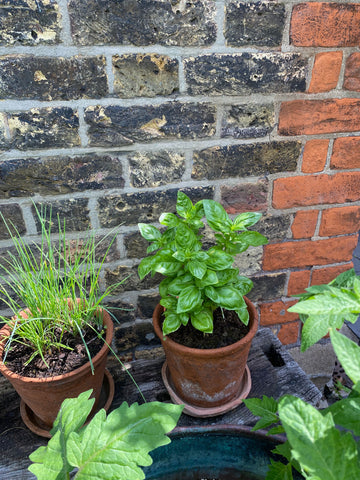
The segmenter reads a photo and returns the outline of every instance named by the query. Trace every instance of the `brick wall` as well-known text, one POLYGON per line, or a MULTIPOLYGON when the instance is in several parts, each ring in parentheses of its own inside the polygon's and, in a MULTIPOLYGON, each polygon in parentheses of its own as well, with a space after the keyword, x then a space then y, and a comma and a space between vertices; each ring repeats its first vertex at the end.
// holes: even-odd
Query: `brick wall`
MULTIPOLYGON (((330 2, 210 0, 7 0, 0 6, 0 209, 28 240, 39 235, 31 201, 51 205, 54 213, 66 218, 69 237, 81 237, 89 227, 103 234, 116 226, 120 234, 104 268, 104 284, 132 274, 111 302, 131 310, 116 313, 122 325, 117 327, 116 344, 120 351, 139 357, 151 354, 147 349, 156 345, 149 319, 157 299, 157 278, 139 282, 135 270, 147 247, 137 232, 137 222, 156 222, 161 212, 174 210, 177 189, 181 188, 195 200, 206 197, 221 201, 231 215, 248 210, 264 212, 259 229, 271 239, 269 245, 247 251, 237 263, 256 283, 250 297, 260 309, 261 324, 271 327, 285 345, 297 344, 299 337, 298 317, 285 311, 295 301, 291 296, 314 283, 325 282, 349 267, 360 221, 360 3, 345 1, 330 2)), ((0 249, 4 254, 9 244, 5 229, 0 224, 0 249)))

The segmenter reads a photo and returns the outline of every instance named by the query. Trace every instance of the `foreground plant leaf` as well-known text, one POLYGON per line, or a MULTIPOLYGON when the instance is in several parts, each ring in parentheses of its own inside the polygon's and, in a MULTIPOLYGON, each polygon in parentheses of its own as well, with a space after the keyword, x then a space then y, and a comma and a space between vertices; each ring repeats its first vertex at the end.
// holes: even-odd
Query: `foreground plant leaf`
POLYGON ((354 342, 345 336, 333 330, 330 333, 330 337, 336 354, 346 373, 353 382, 356 383, 360 381, 360 349, 358 345, 354 342))
POLYGON ((292 449, 292 455, 301 465, 308 478, 318 478, 322 480, 355 480, 360 478, 360 469, 355 441, 350 433, 343 434, 336 429, 331 414, 323 415, 310 405, 295 397, 286 396, 279 402, 279 415, 292 449))
POLYGON ((37 476, 38 480, 64 480, 69 478, 69 473, 75 468, 79 468, 73 480, 108 480, 112 479, 123 480, 141 480, 145 478, 143 471, 140 467, 149 465, 153 462, 148 452, 171 441, 166 434, 174 428, 181 414, 183 406, 154 402, 147 403, 142 405, 134 404, 129 407, 126 402, 107 416, 104 410, 100 410, 86 427, 80 429, 90 410, 92 405, 84 402, 90 396, 91 390, 74 399, 67 399, 62 406, 63 412, 58 415, 67 421, 62 423, 61 419, 57 419, 54 436, 49 442, 47 447, 41 447, 31 454, 30 458, 34 463, 28 469, 37 476))
POLYGON ((246 406, 253 414, 253 415, 261 417, 253 428, 254 431, 259 429, 266 428, 270 426, 279 422, 279 419, 277 415, 278 405, 277 401, 271 397, 264 395, 262 399, 252 398, 243 400, 246 406))

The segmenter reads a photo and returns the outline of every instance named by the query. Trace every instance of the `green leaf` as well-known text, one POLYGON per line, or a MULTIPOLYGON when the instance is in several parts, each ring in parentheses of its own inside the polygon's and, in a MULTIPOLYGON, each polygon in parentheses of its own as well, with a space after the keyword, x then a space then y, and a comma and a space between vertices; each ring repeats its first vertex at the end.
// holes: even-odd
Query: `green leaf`
POLYGON ((249 316, 249 312, 247 308, 248 307, 246 307, 242 309, 238 309, 234 310, 237 314, 244 325, 248 325, 250 317, 249 316))
POLYGON ((242 276, 238 276, 236 282, 234 282, 234 286, 243 296, 250 292, 253 287, 253 283, 252 280, 246 277, 242 276))
POLYGON ((195 245, 199 242, 194 232, 189 228, 185 225, 179 225, 177 228, 175 238, 177 250, 178 249, 185 251, 187 250, 189 251, 193 250, 195 245))
POLYGON ((179 295, 184 288, 192 285, 193 283, 193 279, 191 275, 192 274, 187 273, 187 274, 177 277, 169 283, 168 288, 168 293, 172 294, 173 295, 179 295))
POLYGON ((190 273, 195 277, 201 280, 205 275, 207 271, 207 269, 206 264, 203 263, 199 261, 193 260, 194 261, 190 261, 187 265, 187 267, 190 273))
POLYGON ((190 215, 193 208, 193 205, 190 199, 187 195, 180 191, 178 191, 176 208, 177 212, 181 217, 186 218, 190 215))
POLYGON ((258 246, 265 245, 268 243, 268 239, 266 237, 259 233, 254 231, 247 231, 237 235, 237 239, 241 241, 241 243, 245 243, 248 246, 258 246))
POLYGON ((360 478, 360 471, 358 463, 356 443, 350 433, 342 434, 336 429, 331 414, 324 416, 312 406, 295 397, 284 396, 279 403, 279 415, 292 449, 292 455, 301 465, 304 470, 309 476, 327 480, 352 479, 360 478))
POLYGON ((177 305, 177 299, 173 297, 168 296, 163 298, 162 298, 159 303, 167 310, 171 310, 176 309, 177 305))
POLYGON ((238 272, 239 274, 239 269, 235 268, 230 268, 228 269, 222 270, 217 272, 218 284, 218 286, 223 286, 229 283, 235 282, 239 277, 238 272))
POLYGON ((151 257, 146 257, 142 259, 138 267, 138 273, 140 280, 143 280, 145 276, 151 272, 153 268, 153 261, 154 257, 150 256, 151 257))
POLYGON ((172 280, 171 276, 170 278, 165 278, 160 282, 159 287, 159 292, 161 297, 163 298, 167 297, 168 293, 168 289, 170 284, 172 280))
POLYGON ((316 343, 328 333, 329 326, 329 317, 326 315, 316 315, 314 316, 309 316, 306 320, 303 326, 301 333, 301 352, 305 352, 308 348, 316 343))
POLYGON ((165 318, 162 328, 164 335, 167 335, 175 331, 180 327, 182 323, 181 319, 181 315, 179 315, 175 313, 169 313, 165 318))
POLYGON ((203 200, 203 205, 206 218, 209 226, 215 231, 225 233, 229 233, 231 230, 232 223, 227 213, 223 207, 217 202, 207 199, 209 200, 203 200))
POLYGON ((271 463, 267 473, 266 480, 293 480, 292 469, 291 463, 286 464, 286 465, 280 462, 275 462, 274 460, 270 459, 271 463))
POLYGON ((330 335, 331 341, 335 352, 340 362, 346 373, 353 382, 356 383, 360 381, 360 347, 354 342, 345 336, 341 334, 334 330, 331 330, 330 335))
POLYGON ((220 250, 214 249, 210 249, 208 252, 209 256, 208 260, 206 262, 207 266, 215 271, 219 271, 227 269, 231 267, 234 261, 232 255, 229 254, 220 250))
POLYGON ((31 454, 29 458, 34 463, 27 468, 36 476, 38 480, 62 480, 67 477, 67 474, 73 470, 73 466, 66 460, 66 443, 71 432, 79 430, 86 420, 93 406, 95 399, 90 397, 92 390, 89 390, 80 394, 77 398, 71 398, 64 400, 51 431, 52 437, 49 441, 47 447, 40 447, 31 454))
POLYGON ((176 227, 179 223, 180 220, 178 218, 175 214, 171 213, 164 213, 160 216, 159 221, 162 225, 165 225, 171 228, 176 227))
POLYGON ((321 411, 323 415, 329 412, 332 414, 335 424, 345 428, 353 431, 354 435, 360 436, 360 396, 355 397, 350 395, 348 398, 345 398, 336 402, 326 409, 321 411))
POLYGON ((157 240, 161 238, 161 232, 155 227, 151 225, 142 223, 138 223, 138 227, 143 238, 144 238, 149 241, 153 241, 157 240))
POLYGON ((255 398, 245 399, 244 402, 247 408, 251 411, 253 415, 261 417, 252 430, 256 430, 268 427, 279 422, 278 416, 276 415, 278 407, 278 403, 271 397, 267 397, 265 394, 261 399, 255 398))
POLYGON ((257 212, 244 212, 239 215, 235 218, 233 222, 233 226, 232 230, 245 230, 259 221, 262 216, 262 214, 257 212))
POLYGON ((214 285, 218 284, 218 279, 217 274, 213 271, 208 269, 205 274, 203 278, 201 280, 197 279, 196 280, 196 286, 199 288, 203 288, 206 286, 210 285, 214 285))
POLYGON ((198 252, 194 252, 191 256, 192 259, 195 260, 201 261, 205 262, 209 257, 209 255, 204 251, 196 251, 198 252))
POLYGON ((205 294, 217 305, 227 309, 234 310, 241 310, 242 308, 246 308, 246 305, 242 295, 234 288, 230 286, 226 286, 217 288, 212 286, 207 286, 209 287, 205 287, 205 294))
POLYGON ((161 251, 156 254, 153 258, 152 265, 152 270, 161 274, 169 276, 174 275, 182 268, 182 263, 177 261, 172 255, 172 252, 165 251, 161 251))
POLYGON ((194 286, 190 286, 183 289, 179 296, 178 300, 177 313, 182 313, 192 311, 196 309, 201 306, 202 300, 200 290, 194 286))
POLYGON ((211 310, 209 309, 205 309, 198 312, 196 312, 191 314, 191 322, 194 328, 205 333, 212 333, 213 331, 213 315, 211 310))
POLYGON ((104 409, 97 413, 90 424, 83 431, 71 433, 67 445, 67 459, 73 466, 79 468, 74 479, 79 480, 87 480, 92 479, 107 480, 120 479, 135 480, 144 479, 145 475, 139 466, 149 466, 153 461, 148 453, 155 448, 168 444, 171 440, 164 434, 175 427, 183 407, 171 404, 156 402, 146 403, 142 405, 134 404, 129 407, 125 401, 120 407, 110 413, 107 418, 104 409))

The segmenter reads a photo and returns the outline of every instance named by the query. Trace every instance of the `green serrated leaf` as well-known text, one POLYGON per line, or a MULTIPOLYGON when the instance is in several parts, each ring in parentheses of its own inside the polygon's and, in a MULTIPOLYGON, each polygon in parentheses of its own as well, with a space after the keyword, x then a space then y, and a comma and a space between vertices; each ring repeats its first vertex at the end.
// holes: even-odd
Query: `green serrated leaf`
POLYGON ((270 465, 267 473, 266 480, 293 480, 292 469, 291 463, 286 464, 286 465, 280 462, 275 462, 274 460, 270 459, 271 463, 271 465, 270 465))
POLYGON ((151 225, 142 223, 138 223, 138 227, 143 238, 144 238, 149 241, 153 241, 158 240, 161 238, 161 232, 155 227, 151 225))
POLYGON ((355 435, 360 436, 360 396, 354 397, 349 396, 348 398, 345 398, 336 402, 326 409, 321 411, 322 414, 325 414, 329 412, 332 414, 335 424, 350 430, 352 430, 355 435))
POLYGON ((340 362, 346 373, 353 382, 356 383, 360 381, 360 347, 354 342, 345 336, 339 333, 335 330, 331 330, 330 335, 331 341, 335 352, 340 362))

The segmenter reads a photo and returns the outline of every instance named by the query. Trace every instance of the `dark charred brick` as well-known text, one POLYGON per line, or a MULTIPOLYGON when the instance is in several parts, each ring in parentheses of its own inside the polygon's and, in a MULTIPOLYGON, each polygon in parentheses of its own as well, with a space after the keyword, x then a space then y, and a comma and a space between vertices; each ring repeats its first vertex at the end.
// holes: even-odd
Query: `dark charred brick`
MULTIPOLYGON (((110 195, 99 199, 98 209, 99 213, 100 225, 105 228, 109 228, 117 226, 121 224, 126 225, 135 225, 139 223, 144 223, 157 222, 161 214, 165 212, 176 212, 176 202, 178 189, 170 189, 172 190, 150 192, 132 193, 120 195, 110 195)), ((213 187, 192 187, 194 188, 180 189, 195 203, 201 199, 208 198, 213 198, 214 192, 213 187)))
POLYGON ((211 54, 188 58, 184 60, 185 76, 188 86, 188 93, 194 95, 246 95, 256 93, 285 93, 306 91, 306 70, 307 60, 298 54, 288 53, 245 53, 234 54, 211 54))
POLYGON ((246 295, 250 300, 255 302, 260 301, 268 300, 272 300, 276 298, 279 298, 284 295, 286 282, 286 273, 281 273, 279 274, 272 274, 254 277, 251 278, 254 284, 253 289, 246 295))
POLYGON ((73 41, 79 45, 104 45, 108 44, 137 45, 137 46, 158 44, 162 45, 191 46, 203 46, 212 44, 216 40, 215 5, 214 0, 187 0, 186 3, 182 1, 142 0, 130 0, 118 2, 107 2, 105 8, 103 0, 70 0, 68 8, 70 16, 73 41))
POLYGON ((3 144, 1 142, 1 132, 0 135, 0 148, 14 148, 22 150, 64 147, 72 147, 80 144, 80 138, 78 133, 79 123, 78 114, 73 109, 66 107, 49 107, 45 108, 35 108, 28 111, 10 113, 6 114, 5 122, 7 123, 9 132, 9 138, 4 137, 3 144))
POLYGON ((229 214, 237 214, 246 211, 266 211, 267 209, 268 181, 262 179, 255 183, 248 183, 231 186, 221 186, 221 203, 229 214))
POLYGON ((244 104, 242 105, 233 105, 225 107, 225 112, 222 123, 221 133, 221 137, 248 138, 254 138, 266 136, 272 131, 275 125, 275 114, 273 105, 244 104))
POLYGON ((139 152, 129 156, 130 178, 131 185, 135 187, 155 187, 171 183, 179 183, 185 170, 185 158, 184 154, 168 151, 158 151, 156 152, 139 152))
POLYGON ((154 333, 152 325, 150 322, 141 322, 131 326, 121 327, 115 330, 114 341, 115 341, 115 345, 118 351, 127 351, 131 350, 140 345, 145 346, 154 346, 159 345, 160 341, 154 333))
MULTIPOLYGON (((71 198, 65 200, 36 203, 36 207, 38 211, 43 213, 48 223, 51 216, 52 228, 52 232, 56 232, 59 231, 59 224, 58 219, 59 217, 61 227, 63 228, 65 220, 65 226, 66 232, 81 231, 89 230, 91 226, 89 215, 88 203, 88 199, 79 198, 75 199, 71 198)), ((36 223, 38 232, 41 233, 41 226, 36 214, 35 207, 32 207, 33 213, 36 223)))
POLYGON ((153 97, 159 95, 170 95, 179 89, 178 66, 178 60, 172 59, 168 56, 155 54, 129 54, 113 57, 114 87, 114 93, 123 98, 142 97, 153 97))
POLYGON ((148 142, 154 140, 185 138, 203 138, 212 136, 215 132, 215 107, 205 104, 183 103, 172 102, 154 106, 134 106, 130 107, 112 106, 96 106, 88 107, 85 112, 85 120, 89 124, 88 133, 90 140, 90 145, 97 146, 117 146, 133 144, 135 142, 148 142))
POLYGON ((124 236, 124 244, 126 248, 127 258, 143 258, 147 249, 149 242, 142 237, 139 232, 135 232, 124 236))
POLYGON ((48 45, 60 43, 61 17, 56 0, 2 0, 0 7, 0 45, 27 45, 48 44, 48 45))
POLYGON ((81 57, 61 58, 41 57, 30 55, 7 55, 0 57, 0 98, 26 98, 44 100, 68 100, 82 98, 100 98, 107 95, 108 91, 105 67, 105 58, 101 56, 95 57, 81 57))
POLYGON ((277 216, 269 214, 262 216, 259 222, 252 227, 250 227, 251 230, 255 230, 267 237, 270 243, 277 243, 283 241, 287 236, 292 220, 291 215, 281 215, 277 216))
MULTIPOLYGON (((26 229, 25 224, 20 206, 17 204, 9 204, 5 205, 0 205, 0 212, 1 213, 0 220, 0 240, 9 239, 11 236, 8 230, 8 227, 13 235, 17 235, 17 233, 21 235, 26 233, 26 229), (6 228, 3 218, 7 224, 6 228)), ((0 255, 2 259, 4 258, 0 255)))
POLYGON ((140 290, 144 290, 157 287, 162 279, 162 275, 157 274, 153 277, 149 275, 142 280, 141 281, 138 275, 137 265, 132 267, 124 265, 119 265, 113 269, 106 269, 105 273, 105 277, 106 285, 109 286, 116 284, 114 283, 124 282, 112 291, 114 295, 122 293, 127 291, 140 290))
POLYGON ((194 152, 194 160, 192 178, 197 179, 205 179, 212 180, 233 177, 257 176, 289 171, 295 171, 297 167, 297 163, 301 150, 301 142, 284 142, 279 142, 263 143, 247 145, 235 145, 222 147, 218 146, 194 152))
POLYGON ((136 317, 136 313, 135 308, 133 304, 125 301, 117 300, 106 300, 106 306, 109 310, 111 314, 114 321, 114 316, 115 318, 114 325, 119 324, 135 321, 136 317))
POLYGON ((277 47, 281 46, 285 20, 285 5, 282 3, 278 4, 258 1, 254 2, 247 2, 236 0, 231 2, 226 6, 225 21, 225 37, 227 45, 236 47, 243 46, 256 46, 277 47))
POLYGON ((36 194, 49 195, 64 194, 89 190, 100 190, 110 188, 121 188, 125 184, 122 175, 122 166, 120 158, 113 154, 103 155, 90 154, 82 156, 73 156, 13 159, 0 162, 0 197, 7 198, 13 197, 32 196, 36 194))
POLYGON ((140 317, 143 318, 152 318, 153 312, 155 309, 160 300, 160 296, 158 292, 155 293, 151 292, 153 293, 148 293, 139 295, 138 300, 138 312, 140 317))

